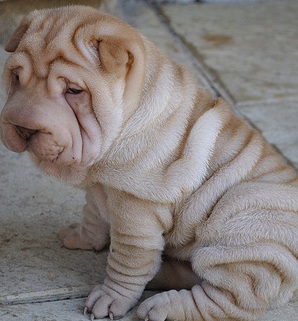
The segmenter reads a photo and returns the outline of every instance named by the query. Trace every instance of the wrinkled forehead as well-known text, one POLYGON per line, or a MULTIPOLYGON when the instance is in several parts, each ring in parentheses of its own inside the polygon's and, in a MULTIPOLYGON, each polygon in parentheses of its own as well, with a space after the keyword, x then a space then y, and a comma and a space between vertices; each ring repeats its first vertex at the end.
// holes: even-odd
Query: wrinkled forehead
MULTIPOLYGON (((33 66, 34 72, 41 78, 45 78, 51 65, 58 60, 65 63, 90 68, 94 68, 94 64, 98 64, 98 42, 100 42, 103 36, 113 37, 118 34, 125 34, 125 29, 129 26, 119 21, 118 19, 94 10, 83 12, 67 10, 63 9, 60 13, 54 10, 48 10, 43 14, 38 11, 30 15, 30 22, 28 28, 22 37, 15 53, 16 54, 20 53, 25 54, 33 66)), ((18 55, 15 55, 16 60, 18 55)))
POLYGON ((11 57, 14 65, 21 64, 27 60, 29 60, 33 67, 34 71, 40 78, 44 78, 47 76, 49 69, 53 62, 59 59, 68 62, 75 63, 74 59, 79 53, 74 42, 74 36, 80 27, 79 25, 65 21, 64 19, 49 16, 45 19, 32 22, 26 33, 24 35, 16 51, 11 57), (77 51, 75 56, 73 53, 75 49, 77 51), (27 59, 24 60, 25 55, 27 59))

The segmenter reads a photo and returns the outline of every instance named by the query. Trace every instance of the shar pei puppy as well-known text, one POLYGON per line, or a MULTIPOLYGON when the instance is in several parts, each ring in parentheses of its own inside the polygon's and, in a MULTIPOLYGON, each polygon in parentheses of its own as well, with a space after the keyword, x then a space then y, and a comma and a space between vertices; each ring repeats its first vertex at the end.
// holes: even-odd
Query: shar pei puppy
POLYGON ((93 319, 102 318, 119 319, 135 306, 148 283, 168 290, 155 295, 141 303, 137 312, 139 319, 155 321, 170 320, 184 321, 257 320, 268 308, 288 303, 298 286, 298 180, 296 171, 264 141, 260 134, 237 116, 224 100, 215 98, 197 85, 190 72, 173 62, 135 29, 120 20, 87 7, 75 6, 33 12, 25 17, 7 45, 6 50, 12 53, 5 64, 4 77, 9 97, 1 114, 1 137, 5 146, 15 152, 28 151, 34 162, 46 173, 86 191, 86 204, 83 210, 84 216, 81 224, 74 224, 59 233, 65 247, 100 250, 110 243, 106 278, 103 284, 96 286, 87 299, 85 311, 93 319))

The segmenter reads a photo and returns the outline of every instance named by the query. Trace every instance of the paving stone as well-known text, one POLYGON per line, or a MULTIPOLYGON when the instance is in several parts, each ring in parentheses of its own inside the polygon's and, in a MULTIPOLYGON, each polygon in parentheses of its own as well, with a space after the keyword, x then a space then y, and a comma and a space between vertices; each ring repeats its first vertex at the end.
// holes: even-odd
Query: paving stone
MULTIPOLYGON (((9 54, 5 52, 3 46, 0 45, 0 77, 1 77, 4 64, 9 55, 9 54)), ((2 83, 0 80, 0 110, 1 110, 6 99, 6 95, 3 85, 2 87, 2 83)))
POLYGON ((23 304, 7 306, 0 306, 0 317, 1 321, 9 321, 13 320, 18 321, 56 321, 60 320, 67 321, 79 321, 88 320, 88 318, 83 316, 84 300, 82 299, 76 299, 72 300, 66 300, 55 302, 50 302, 31 304, 23 304))
POLYGON ((220 90, 228 92, 234 102, 238 103, 245 102, 287 100, 298 97, 297 85, 298 81, 298 66, 297 62, 298 56, 298 2, 294 0, 290 1, 285 0, 279 1, 269 1, 245 4, 204 4, 198 3, 186 6, 172 5, 162 5, 162 11, 176 33, 181 36, 192 51, 208 70, 210 76, 220 90))
POLYGON ((106 253, 97 253, 90 251, 72 251, 62 248, 57 236, 59 230, 73 221, 80 221, 82 205, 84 204, 84 196, 83 192, 61 184, 45 176, 36 169, 25 154, 15 154, 6 150, 0 145, 0 197, 1 201, 0 212, 0 253, 1 257, 0 264, 0 303, 12 303, 36 301, 38 291, 43 300, 47 300, 49 296, 54 297, 56 288, 57 298, 65 297, 65 290, 67 295, 78 296, 85 295, 96 284, 102 281, 105 275, 106 263, 106 253))

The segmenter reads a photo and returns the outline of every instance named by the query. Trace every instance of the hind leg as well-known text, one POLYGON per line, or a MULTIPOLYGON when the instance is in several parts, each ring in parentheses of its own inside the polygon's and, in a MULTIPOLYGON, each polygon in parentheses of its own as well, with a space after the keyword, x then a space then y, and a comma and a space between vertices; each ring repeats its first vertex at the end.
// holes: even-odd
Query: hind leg
POLYGON ((173 290, 158 294, 148 299, 141 304, 138 310, 138 317, 144 320, 157 321, 169 320, 182 321, 191 321, 244 320, 248 321, 257 320, 272 305, 285 302, 289 300, 298 282, 297 278, 298 272, 296 259, 288 250, 273 243, 266 244, 255 244, 235 247, 217 246, 199 249, 193 257, 192 265, 195 272, 205 280, 199 285, 195 285, 190 291, 184 290, 179 291, 173 290))

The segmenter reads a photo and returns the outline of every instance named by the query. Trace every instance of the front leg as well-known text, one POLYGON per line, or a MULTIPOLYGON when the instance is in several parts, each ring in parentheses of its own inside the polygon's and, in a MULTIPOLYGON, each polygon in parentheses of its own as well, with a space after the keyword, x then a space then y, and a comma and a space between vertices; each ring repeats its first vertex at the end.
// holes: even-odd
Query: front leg
POLYGON ((109 243, 109 232, 108 215, 106 203, 106 195, 102 185, 95 185, 86 191, 86 203, 83 209, 83 213, 84 215, 82 223, 75 223, 62 230, 58 234, 64 246, 70 249, 91 249, 100 250, 109 243))
POLYGON ((103 318, 108 316, 112 319, 118 319, 122 317, 136 304, 142 293, 146 285, 154 276, 157 272, 159 268, 161 260, 161 253, 164 247, 163 234, 163 230, 159 221, 156 217, 159 205, 144 201, 127 194, 113 191, 108 198, 108 203, 110 212, 111 226, 111 243, 107 271, 108 276, 105 280, 103 285, 97 286, 90 294, 86 302, 86 307, 85 311, 91 312, 91 318, 103 318))

